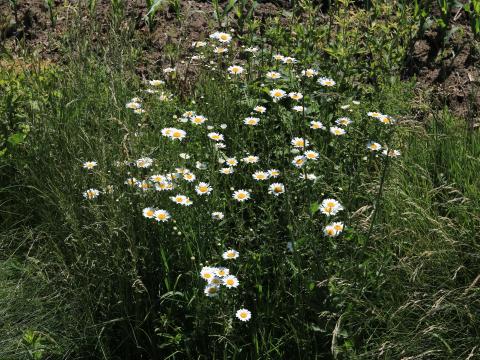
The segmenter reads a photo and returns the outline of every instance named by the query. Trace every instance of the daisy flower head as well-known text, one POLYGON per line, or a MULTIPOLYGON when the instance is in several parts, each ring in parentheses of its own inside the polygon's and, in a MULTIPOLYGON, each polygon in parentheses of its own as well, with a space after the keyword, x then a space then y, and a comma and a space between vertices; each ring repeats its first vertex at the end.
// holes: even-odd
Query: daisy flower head
POLYGON ((229 269, 224 267, 218 267, 220 268, 215 268, 214 271, 216 276, 221 277, 221 278, 229 275, 229 269))
POLYGON ((218 296, 220 289, 219 285, 213 284, 207 284, 204 290, 205 295, 209 297, 213 297, 218 296))
POLYGON ((314 69, 305 69, 307 70, 302 70, 301 74, 306 77, 311 78, 317 75, 318 75, 318 71, 314 69))
POLYGON ((186 135, 186 133, 185 131, 180 129, 172 128, 170 133, 169 136, 172 140, 178 140, 180 141, 184 139, 186 135))
POLYGON ((246 125, 252 126, 256 126, 260 121, 260 119, 255 117, 248 117, 244 119, 243 123, 246 125))
POLYGON ((223 278, 223 284, 228 288, 234 288, 238 287, 239 283, 239 282, 236 276, 232 275, 228 275, 223 278))
POLYGON ((378 117, 378 120, 382 123, 387 125, 394 124, 396 121, 391 117, 387 115, 382 115, 378 117))
POLYGON ((147 112, 143 109, 139 108, 140 109, 135 109, 132 111, 136 114, 143 114, 147 112))
POLYGON ((249 155, 249 156, 242 158, 241 161, 243 161, 243 162, 251 164, 252 163, 257 163, 259 161, 259 157, 254 155, 249 155))
POLYGON ((293 106, 292 109, 293 110, 297 112, 302 112, 307 108, 302 107, 304 106, 295 105, 297 106, 293 106))
POLYGON ((212 219, 217 220, 222 220, 224 218, 224 214, 221 212, 212 212, 211 217, 212 215, 212 219))
POLYGON ((155 80, 150 80, 148 81, 149 85, 157 87, 162 85, 166 83, 162 80, 158 80, 154 79, 155 80))
POLYGON ((190 118, 196 115, 194 111, 190 110, 187 111, 182 114, 182 117, 185 117, 190 118))
POLYGON ((143 212, 143 216, 150 219, 154 217, 155 209, 154 209, 150 207, 146 207, 148 208, 144 208, 142 212, 143 212))
POLYGON ((281 61, 285 64, 294 64, 298 62, 298 60, 292 57, 283 57, 283 59, 281 61))
POLYGON ((210 139, 219 142, 224 140, 224 136, 222 134, 215 132, 211 132, 206 135, 210 138, 210 139))
POLYGON ((195 188, 196 193, 199 195, 208 195, 211 193, 212 189, 212 188, 209 184, 204 182, 200 182, 195 188))
POLYGON ((337 200, 333 199, 324 199, 321 204, 320 209, 320 211, 324 214, 328 216, 336 215, 336 214, 344 209, 343 207, 337 200))
POLYGON ((292 161, 292 163, 295 167, 300 168, 305 164, 306 160, 305 156, 301 155, 298 155, 297 157, 296 155, 292 161))
POLYGON ((153 159, 152 159, 148 157, 143 157, 145 158, 141 158, 137 160, 136 161, 136 166, 139 168, 149 168, 153 163, 153 159))
POLYGON ((139 102, 133 101, 131 101, 126 104, 126 108, 134 110, 137 109, 141 108, 141 104, 139 102))
POLYGON ((269 178, 269 174, 268 172, 260 171, 256 171, 252 176, 255 180, 260 181, 267 180, 269 178))
POLYGON ((291 144, 294 148, 298 148, 301 149, 309 146, 309 141, 303 138, 297 137, 296 137, 291 140, 291 144))
POLYGON ((224 47, 215 47, 213 51, 216 54, 223 54, 228 52, 228 49, 224 47))
POLYGON ((222 258, 226 260, 234 260, 238 258, 239 256, 239 252, 233 249, 229 249, 222 254, 222 258))
POLYGON ((319 157, 319 153, 315 151, 309 150, 305 152, 304 155, 307 160, 317 160, 319 157))
POLYGON ((249 321, 251 318, 251 312, 248 310, 244 308, 241 308, 243 309, 239 309, 236 313, 236 316, 240 321, 245 322, 249 321))
POLYGON ((100 193, 100 191, 96 189, 91 188, 91 189, 86 190, 83 194, 83 196, 85 199, 92 200, 98 197, 100 193))
POLYGON ((95 161, 88 161, 84 163, 83 164, 83 168, 90 170, 91 170, 95 167, 97 166, 97 162, 95 161))
POLYGON ((200 277, 208 282, 210 282, 215 276, 215 268, 207 266, 203 266, 200 272, 200 277))
MULTIPOLYGON (((221 278, 217 276, 213 276, 215 277, 209 282, 210 285, 214 285, 219 286, 223 284, 223 282, 221 278)), ((215 271, 216 271, 215 267, 214 270, 215 271)))
POLYGON ((250 194, 248 191, 241 189, 240 190, 236 190, 232 195, 232 197, 236 200, 240 202, 243 202, 250 199, 250 194))
POLYGON ((320 85, 328 87, 332 87, 332 86, 336 85, 336 82, 332 79, 324 77, 322 77, 317 80, 320 85))
POLYGON ((310 124, 310 128, 315 130, 320 129, 324 130, 327 128, 319 121, 311 121, 310 124))
POLYGON ((382 154, 386 156, 396 158, 394 157, 399 157, 401 154, 400 150, 390 149, 387 148, 383 150, 382 154))
POLYGON ((280 176, 280 171, 277 169, 272 169, 268 170, 268 173, 271 178, 276 178, 280 176))
POLYGON ((273 101, 277 101, 285 97, 286 96, 286 92, 284 90, 280 89, 272 89, 269 93, 270 96, 272 97, 273 101))
POLYGON ((334 222, 331 224, 338 233, 342 232, 344 229, 344 224, 341 222, 334 222))
POLYGON ((185 153, 181 153, 180 152, 179 157, 186 160, 190 159, 191 156, 189 154, 185 153))
POLYGON ((143 180, 141 181, 137 181, 136 186, 142 190, 142 191, 146 191, 150 190, 152 186, 148 181, 143 180))
POLYGON ((352 120, 347 117, 342 117, 340 118, 339 118, 334 122, 338 125, 343 126, 347 126, 352 123, 352 120))
POLYGON ((259 51, 258 47, 247 47, 246 49, 245 47, 245 52, 254 53, 258 52, 259 51))
POLYGON ((283 55, 279 54, 276 54, 274 55, 273 56, 274 60, 279 61, 283 61, 284 57, 285 58, 283 55))
POLYGON ((281 76, 282 75, 278 72, 274 71, 270 71, 266 73, 266 77, 273 80, 279 79, 281 76))
POLYGON ((224 43, 228 43, 232 40, 232 36, 230 34, 222 32, 218 32, 215 37, 219 42, 224 43))
POLYGON ((137 184, 137 179, 133 177, 131 178, 129 178, 124 182, 126 185, 133 186, 137 184))
POLYGON ((164 69, 163 68, 163 73, 165 74, 169 74, 175 72, 176 70, 176 68, 175 67, 171 68, 173 67, 168 67, 164 69))
POLYGON ((191 182, 195 181, 196 177, 194 174, 188 171, 182 174, 183 179, 188 182, 191 182))
POLYGON ((347 132, 342 128, 334 126, 333 126, 331 127, 330 128, 330 133, 336 136, 340 136, 345 134, 347 132))
POLYGON ((367 145, 367 149, 371 150, 372 151, 378 151, 382 149, 382 147, 379 143, 375 142, 369 142, 367 145))
POLYGON ((272 183, 269 187, 268 193, 274 195, 274 196, 278 196, 284 193, 285 192, 285 188, 283 184, 281 183, 272 183))
POLYGON ((179 205, 188 206, 192 204, 191 200, 186 196, 177 194, 178 195, 170 197, 171 200, 179 205))
POLYGON ((338 232, 332 224, 325 226, 325 228, 323 230, 324 235, 328 237, 335 237, 339 234, 338 232))
POLYGON ((238 165, 238 162, 236 158, 232 157, 233 158, 226 158, 225 160, 225 164, 229 166, 234 167, 238 165))
POLYGON ((303 98, 303 94, 302 94, 298 92, 290 92, 288 95, 290 98, 296 101, 298 101, 302 99, 303 98))
POLYGON ((171 216, 170 215, 168 211, 161 209, 155 211, 154 216, 155 220, 159 222, 165 222, 169 220, 171 216))
POLYGON ((373 112, 369 112, 368 111, 367 116, 377 118, 381 118, 379 117, 385 116, 383 114, 375 111, 373 112))
POLYGON ((230 175, 234 173, 234 171, 233 167, 224 167, 219 170, 220 173, 226 175, 230 175))
POLYGON ((244 72, 244 68, 240 66, 236 65, 234 65, 229 67, 228 68, 228 72, 231 74, 235 75, 239 75, 243 73, 244 72))
POLYGON ((262 106, 255 106, 253 110, 258 113, 261 113, 262 114, 266 112, 266 107, 262 106))
POLYGON ((191 123, 195 125, 200 125, 207 121, 207 118, 201 115, 193 115, 190 119, 191 123))

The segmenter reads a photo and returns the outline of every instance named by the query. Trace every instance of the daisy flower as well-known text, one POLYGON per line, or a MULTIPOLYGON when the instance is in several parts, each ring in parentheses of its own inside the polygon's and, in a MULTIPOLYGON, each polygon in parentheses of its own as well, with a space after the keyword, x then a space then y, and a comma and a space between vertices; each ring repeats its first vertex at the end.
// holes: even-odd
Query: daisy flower
POLYGON ((249 321, 251 318, 251 313, 249 310, 242 308, 243 309, 239 309, 236 313, 236 316, 240 321, 245 322, 249 321))
POLYGON ((196 125, 200 125, 207 121, 207 118, 203 116, 199 115, 195 115, 190 118, 190 120, 191 122, 196 125))
POLYGON ((171 139, 176 140, 180 140, 180 141, 184 139, 186 135, 186 133, 185 131, 180 129, 172 128, 170 133, 169 136, 171 139))
POLYGON ((179 205, 188 206, 192 204, 191 200, 186 196, 176 194, 178 195, 170 197, 171 200, 179 205))
POLYGON ((154 217, 155 209, 151 208, 152 207, 148 207, 143 209, 143 216, 150 219, 154 217))
POLYGON ((200 195, 208 195, 211 193, 212 189, 212 188, 209 184, 204 182, 200 182, 195 188, 196 193, 200 195))
POLYGON ((218 295, 220 288, 218 285, 214 284, 207 284, 204 290, 205 295, 209 297, 213 297, 218 296, 218 295))
POLYGON ((240 189, 240 190, 235 191, 232 195, 232 197, 236 200, 240 202, 246 201, 246 200, 250 199, 250 194, 248 191, 240 189))
POLYGON ((91 189, 86 190, 83 194, 83 196, 85 199, 92 200, 98 197, 100 193, 100 191, 96 189, 91 188, 91 189))
POLYGON ((212 215, 212 219, 217 220, 222 220, 224 218, 224 214, 221 212, 212 212, 211 217, 212 215))
POLYGON ((298 155, 297 157, 296 155, 292 161, 292 164, 298 168, 300 168, 305 164, 306 160, 305 156, 301 155, 298 155))
POLYGON ((228 288, 234 288, 238 287, 239 283, 238 278, 233 275, 228 275, 223 278, 223 284, 228 288))
POLYGON ((126 104, 126 108, 134 110, 137 109, 141 108, 141 104, 137 102, 131 101, 126 104))
POLYGON ((224 267, 214 268, 215 275, 219 277, 224 277, 228 275, 229 275, 229 269, 224 267))
POLYGON ((200 277, 205 280, 209 282, 215 277, 215 268, 206 266, 203 266, 200 272, 200 277))
POLYGON ((186 160, 190 159, 191 156, 189 154, 185 153, 181 153, 180 152, 179 157, 186 160))
POLYGON ((170 215, 168 211, 161 209, 155 211, 154 216, 155 220, 156 220, 159 222, 165 222, 169 220, 171 216, 170 215))
POLYGON ((283 57, 283 59, 281 61, 285 64, 293 64, 298 62, 298 60, 292 57, 283 57))
POLYGON ((234 157, 232 158, 227 158, 226 157, 225 162, 228 166, 233 167, 238 165, 238 161, 234 157))
POLYGON ((136 186, 142 190, 143 191, 148 191, 152 187, 150 183, 148 181, 142 180, 144 181, 137 181, 136 186))
POLYGON ((136 178, 132 177, 133 178, 129 178, 123 182, 127 185, 132 186, 136 185, 138 180, 136 178))
POLYGON ((152 159, 148 157, 144 157, 146 158, 141 158, 137 160, 136 161, 136 166, 139 168, 149 168, 153 163, 153 159, 152 159))
POLYGON ((304 148, 309 146, 309 141, 299 137, 296 137, 291 140, 291 145, 296 148, 304 148))
POLYGON ((352 120, 347 117, 341 117, 335 121, 336 124, 342 126, 347 126, 352 123, 352 120))
POLYGON ((375 142, 369 142, 367 145, 367 149, 374 151, 378 151, 382 149, 382 147, 379 143, 375 142))
POLYGON ((266 180, 269 178, 269 174, 268 172, 260 171, 256 171, 252 176, 255 180, 259 181, 266 180))
POLYGON ((97 166, 97 162, 95 161, 88 161, 84 163, 83 164, 83 168, 90 170, 91 170, 95 167, 97 166))
POLYGON ((176 68, 175 67, 171 68, 173 67, 168 67, 164 69, 163 68, 163 73, 165 74, 169 74, 175 72, 176 70, 176 68))
POLYGON ((228 52, 228 49, 224 47, 215 47, 213 51, 216 54, 223 54, 228 52))
POLYGON ((271 169, 267 171, 269 172, 268 173, 270 177, 275 178, 279 177, 280 175, 280 171, 276 169, 271 169))
POLYGON ((298 101, 302 99, 303 98, 303 94, 302 94, 298 92, 290 92, 288 95, 290 98, 296 101, 298 101))
POLYGON ((286 96, 286 92, 284 90, 278 89, 274 89, 270 91, 269 94, 273 99, 275 101, 277 101, 285 97, 286 96))
POLYGON ((218 32, 215 37, 219 42, 224 43, 228 43, 232 40, 232 36, 230 34, 222 32, 218 32))
POLYGON ((318 75, 318 71, 313 69, 305 69, 307 70, 302 70, 301 74, 306 77, 311 78, 317 75, 318 75))
POLYGON ((293 106, 292 109, 293 110, 297 112, 302 112, 307 108, 305 108, 302 106, 296 105, 298 106, 293 106))
POLYGON ((259 51, 258 47, 247 47, 249 48, 245 48, 245 52, 254 53, 255 53, 259 51))
POLYGON ((279 196, 279 195, 284 193, 285 192, 285 188, 283 184, 281 183, 272 183, 269 187, 268 193, 273 195, 275 196, 279 196))
POLYGON ((214 132, 210 132, 212 133, 208 133, 207 135, 210 139, 219 142, 217 141, 222 141, 224 140, 224 136, 222 134, 214 132))
POLYGON ((255 126, 259 123, 260 119, 255 117, 248 117, 244 119, 243 123, 246 125, 255 126))
POLYGON ((324 77, 322 77, 317 80, 319 84, 323 86, 330 87, 334 86, 337 83, 332 79, 324 77))
POLYGON ((315 151, 309 150, 304 153, 305 158, 309 160, 317 160, 319 156, 319 153, 315 151))
POLYGON ((195 112, 190 110, 185 112, 182 115, 182 117, 185 117, 190 118, 194 116, 195 116, 195 112))
POLYGON ((333 199, 324 199, 321 204, 320 209, 320 211, 324 214, 328 216, 335 215, 344 209, 343 207, 337 200, 333 199))
POLYGON ((319 121, 311 121, 310 124, 310 128, 316 130, 316 129, 320 129, 324 130, 327 128, 319 121))
POLYGON ((401 154, 402 153, 398 150, 390 149, 384 149, 382 153, 383 155, 395 158, 395 157, 399 157, 401 154))
POLYGON ((285 58, 283 55, 279 54, 276 54, 274 55, 273 56, 274 60, 279 61, 283 61, 284 57, 285 58))
POLYGON ((195 181, 196 177, 193 173, 186 171, 188 172, 184 172, 182 176, 184 177, 182 178, 188 182, 192 182, 195 181))
POLYGON ((270 71, 266 73, 266 77, 273 80, 279 79, 281 76, 281 74, 277 72, 273 71, 270 71))
POLYGON ((395 120, 389 116, 387 115, 382 115, 378 117, 378 120, 384 124, 394 124, 395 122, 395 120))
POLYGON ((345 134, 346 132, 343 128, 335 127, 337 126, 334 126, 330 127, 330 133, 336 136, 340 136, 345 134))
POLYGON ((367 116, 371 117, 378 118, 382 116, 384 116, 384 115, 378 112, 369 112, 368 111, 367 116))
POLYGON ((228 72, 231 74, 235 75, 239 75, 243 73, 244 72, 244 68, 240 66, 236 65, 234 65, 229 67, 228 68, 228 72))
POLYGON ((233 167, 224 167, 226 168, 222 168, 218 171, 222 174, 229 175, 234 173, 234 171, 233 167))
POLYGON ((266 112, 266 107, 262 106, 256 106, 253 110, 258 113, 262 113, 262 114, 266 112))
POLYGON ((226 260, 233 260, 238 258, 239 256, 239 252, 233 249, 231 249, 226 251, 222 254, 222 258, 226 260))
POLYGON ((259 161, 259 157, 258 156, 250 155, 248 156, 243 158, 240 160, 246 163, 257 163, 259 161))
POLYGON ((333 225, 328 225, 324 228, 323 232, 325 236, 331 237, 335 237, 339 234, 338 233, 335 229, 333 225))
POLYGON ((153 79, 155 80, 150 80, 148 81, 149 85, 157 87, 158 86, 160 86, 166 83, 162 80, 157 80, 153 79))

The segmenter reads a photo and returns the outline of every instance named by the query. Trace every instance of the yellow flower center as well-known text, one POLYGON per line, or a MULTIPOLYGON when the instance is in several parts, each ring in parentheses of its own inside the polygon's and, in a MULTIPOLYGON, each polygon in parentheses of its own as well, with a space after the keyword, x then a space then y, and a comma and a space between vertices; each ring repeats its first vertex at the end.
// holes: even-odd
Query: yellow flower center
POLYGON ((234 280, 232 279, 228 279, 226 283, 229 285, 233 285, 234 284, 234 280))

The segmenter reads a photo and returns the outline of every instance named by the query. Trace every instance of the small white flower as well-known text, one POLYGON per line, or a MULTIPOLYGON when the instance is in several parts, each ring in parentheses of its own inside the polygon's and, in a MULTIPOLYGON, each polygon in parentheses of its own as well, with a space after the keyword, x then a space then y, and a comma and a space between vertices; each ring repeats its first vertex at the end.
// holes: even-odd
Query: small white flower
POLYGON ((269 191, 268 189, 269 194, 271 194, 275 196, 278 196, 284 193, 285 192, 285 188, 283 184, 281 183, 272 183, 269 187, 269 191))
POLYGON ((216 220, 222 220, 224 218, 224 214, 221 212, 212 212, 212 214, 211 214, 213 219, 216 220))
POLYGON ((100 193, 100 191, 96 189, 91 188, 91 189, 86 190, 83 194, 83 196, 85 199, 92 200, 98 197, 100 193))
POLYGON ((251 313, 249 310, 242 308, 243 309, 239 309, 236 313, 236 316, 240 321, 245 322, 249 321, 251 318, 251 313))
POLYGON ((238 258, 239 256, 239 252, 233 249, 231 249, 226 251, 222 254, 222 258, 226 260, 233 260, 238 258))
POLYGON ((88 161, 84 163, 83 164, 83 168, 90 170, 91 170, 95 167, 97 166, 97 162, 95 161, 88 161))
POLYGON ((234 288, 238 287, 239 283, 238 278, 233 275, 228 275, 223 278, 223 284, 228 288, 234 288))

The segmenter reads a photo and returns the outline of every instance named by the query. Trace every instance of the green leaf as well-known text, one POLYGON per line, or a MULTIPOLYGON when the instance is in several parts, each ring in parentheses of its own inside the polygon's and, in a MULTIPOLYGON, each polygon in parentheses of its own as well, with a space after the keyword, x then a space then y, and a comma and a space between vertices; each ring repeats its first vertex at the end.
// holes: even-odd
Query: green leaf
POLYGON ((310 209, 311 215, 313 215, 320 210, 319 209, 320 206, 318 202, 315 202, 310 205, 310 209))
POLYGON ((22 143, 25 139, 26 135, 23 133, 16 133, 9 136, 7 141, 13 145, 18 145, 22 143))

